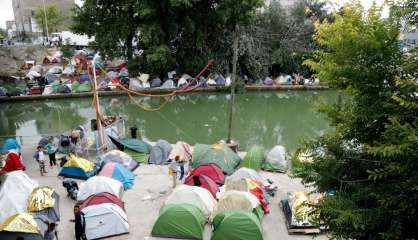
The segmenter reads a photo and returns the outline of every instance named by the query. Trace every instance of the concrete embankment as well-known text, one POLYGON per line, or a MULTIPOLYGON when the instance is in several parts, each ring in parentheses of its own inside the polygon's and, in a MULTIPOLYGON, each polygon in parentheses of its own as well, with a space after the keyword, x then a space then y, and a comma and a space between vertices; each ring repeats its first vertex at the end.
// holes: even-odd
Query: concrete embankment
MULTIPOLYGON (((28 95, 22 96, 4 97, 0 97, 0 102, 28 101, 37 100, 58 99, 75 98, 92 97, 93 93, 91 92, 87 92, 83 93, 74 93, 62 94, 40 95, 28 95)), ((245 87, 246 91, 254 92, 255 91, 279 91, 302 90, 328 90, 329 88, 325 86, 310 86, 292 85, 270 86, 251 85, 245 87)), ((154 94, 164 94, 171 93, 177 89, 149 89, 143 91, 137 92, 143 94, 149 94, 150 97, 154 94)), ((207 88, 202 88, 194 90, 193 92, 229 92, 230 88, 228 87, 209 87, 207 88)), ((99 91, 99 96, 113 96, 126 95, 126 92, 122 91, 99 91)))

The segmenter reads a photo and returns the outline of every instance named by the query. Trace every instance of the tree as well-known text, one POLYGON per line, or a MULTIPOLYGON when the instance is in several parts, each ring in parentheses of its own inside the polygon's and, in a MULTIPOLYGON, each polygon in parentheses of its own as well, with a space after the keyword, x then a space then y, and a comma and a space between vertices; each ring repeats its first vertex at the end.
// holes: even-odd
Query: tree
POLYGON ((43 30, 46 31, 46 27, 47 25, 49 33, 59 31, 62 26, 63 20, 64 22, 64 17, 58 8, 54 5, 48 5, 46 6, 45 7, 45 12, 43 6, 37 6, 35 13, 34 19, 38 26, 42 27, 43 30), (46 22, 45 19, 45 13, 46 11, 46 22))
POLYGON ((324 224, 329 226, 332 237, 340 239, 414 239, 418 234, 418 174, 418 109, 416 68, 410 68, 411 61, 416 63, 416 56, 413 58, 401 55, 398 42, 399 30, 399 19, 392 17, 383 21, 380 15, 380 8, 374 6, 366 13, 358 2, 345 6, 340 13, 335 15, 335 22, 318 25, 315 38, 322 50, 317 51, 313 59, 306 61, 307 65, 317 72, 320 79, 341 90, 348 95, 340 106, 325 104, 321 109, 326 112, 335 130, 307 144, 305 151, 311 155, 312 161, 304 162, 296 175, 302 177, 304 183, 314 185, 318 191, 326 194, 319 206, 324 224))

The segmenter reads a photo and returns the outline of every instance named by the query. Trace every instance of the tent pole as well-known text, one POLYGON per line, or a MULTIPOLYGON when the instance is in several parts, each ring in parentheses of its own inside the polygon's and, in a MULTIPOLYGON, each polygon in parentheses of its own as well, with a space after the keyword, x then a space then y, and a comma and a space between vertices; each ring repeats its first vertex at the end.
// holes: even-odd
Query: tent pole
POLYGON ((238 25, 235 25, 234 37, 233 46, 233 67, 231 80, 230 95, 231 97, 229 105, 229 113, 228 130, 227 143, 231 143, 232 141, 232 125, 233 117, 234 105, 235 97, 236 77, 237 70, 238 52, 238 44, 239 38, 238 29, 238 25))

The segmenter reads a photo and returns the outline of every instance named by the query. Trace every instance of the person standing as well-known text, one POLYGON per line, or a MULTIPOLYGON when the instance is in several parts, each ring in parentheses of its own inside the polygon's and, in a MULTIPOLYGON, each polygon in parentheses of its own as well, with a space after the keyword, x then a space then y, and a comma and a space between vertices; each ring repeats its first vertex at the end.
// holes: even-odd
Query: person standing
POLYGON ((35 160, 38 162, 41 175, 42 177, 44 173, 48 173, 47 172, 45 169, 45 159, 43 150, 42 146, 38 146, 37 149, 37 151, 34 156, 35 160))
POLYGON ((56 162, 56 156, 55 158, 56 149, 53 143, 53 140, 50 140, 48 144, 46 146, 48 155, 49 155, 50 164, 51 168, 52 168, 52 167, 57 165, 56 162))
POLYGON ((76 240, 87 240, 85 233, 85 228, 84 219, 79 205, 75 205, 74 208, 74 219, 69 221, 76 223, 75 224, 75 232, 76 240))

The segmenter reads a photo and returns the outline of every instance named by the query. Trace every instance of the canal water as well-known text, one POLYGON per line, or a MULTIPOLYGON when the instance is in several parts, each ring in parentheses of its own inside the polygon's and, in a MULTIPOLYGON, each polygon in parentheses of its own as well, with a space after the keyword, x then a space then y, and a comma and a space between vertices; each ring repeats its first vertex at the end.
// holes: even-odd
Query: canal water
MULTIPOLYGON (((136 126, 141 137, 151 141, 164 139, 172 143, 181 140, 193 145, 197 143, 211 144, 227 137, 229 94, 219 93, 196 93, 174 97, 162 110, 155 112, 146 111, 137 105, 147 108, 154 108, 159 106, 164 100, 160 98, 142 97, 135 98, 135 102, 127 96, 107 97, 100 97, 100 106, 103 114, 121 116, 125 121, 126 128, 136 126)), ((238 140, 241 150, 246 150, 255 145, 259 145, 269 149, 278 144, 284 145, 288 150, 293 151, 299 146, 302 140, 310 139, 319 135, 330 129, 329 125, 325 117, 315 111, 314 106, 321 101, 336 102, 336 93, 331 91, 289 91, 287 92, 251 92, 237 95, 234 114, 232 135, 234 139, 238 140)), ((23 141, 38 139, 41 135, 58 134, 82 125, 90 129, 90 119, 96 118, 91 98, 72 98, 68 99, 31 101, 0 104, 0 142, 7 136, 22 136, 23 141)))

